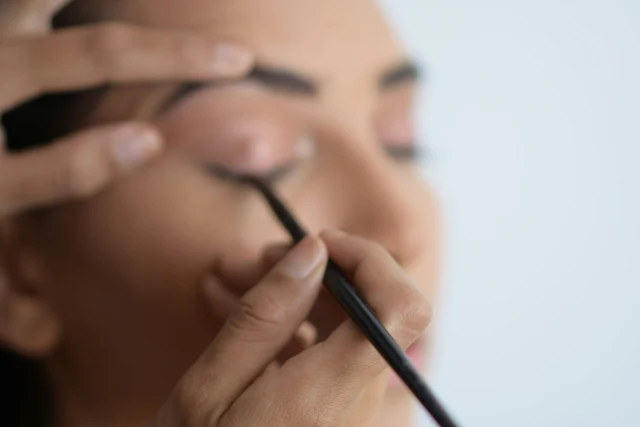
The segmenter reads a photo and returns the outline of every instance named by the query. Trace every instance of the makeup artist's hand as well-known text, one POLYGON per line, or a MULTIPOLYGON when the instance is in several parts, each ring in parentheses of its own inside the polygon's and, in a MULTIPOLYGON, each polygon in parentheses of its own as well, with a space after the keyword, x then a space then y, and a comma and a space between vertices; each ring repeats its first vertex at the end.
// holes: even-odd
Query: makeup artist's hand
MULTIPOLYGON (((50 31, 51 19, 69 0, 1 0, 0 5, 0 115, 28 100, 44 93, 82 89, 106 83, 176 80, 203 80, 241 76, 251 67, 252 55, 244 49, 222 42, 214 36, 155 30, 114 23, 80 27, 59 31, 50 31)), ((122 173, 140 165, 161 151, 162 143, 159 133, 150 125, 143 123, 122 123, 91 129, 66 137, 45 148, 17 155, 4 154, 4 132, 0 125, 0 219, 28 209, 57 203, 69 199, 89 196, 98 191, 122 173)))
POLYGON ((410 282, 391 256, 377 244, 338 232, 327 232, 318 237, 308 237, 293 249, 254 287, 245 294, 211 345, 182 379, 157 417, 154 427, 229 427, 250 426, 273 427, 310 427, 365 426, 370 424, 382 399, 388 371, 385 362, 350 320, 345 320, 324 340, 301 351, 282 364, 275 360, 307 317, 318 296, 328 254, 350 277, 401 347, 406 348, 416 340, 429 322, 430 309, 422 294, 410 282))

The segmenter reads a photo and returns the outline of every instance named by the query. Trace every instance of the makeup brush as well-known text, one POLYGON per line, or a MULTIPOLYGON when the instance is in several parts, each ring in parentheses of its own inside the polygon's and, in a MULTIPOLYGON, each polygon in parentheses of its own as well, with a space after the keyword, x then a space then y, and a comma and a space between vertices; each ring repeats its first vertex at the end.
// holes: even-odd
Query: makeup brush
MULTIPOLYGON (((424 407, 441 427, 455 427, 456 425, 433 394, 411 361, 382 324, 376 317, 372 310, 359 294, 355 288, 347 279, 345 275, 333 261, 329 260, 323 281, 325 286, 338 301, 343 308, 396 373, 409 388, 424 407)), ((244 181, 252 186, 262 194, 278 219, 288 232, 295 243, 301 241, 307 234, 283 203, 279 200, 269 186, 259 179, 247 177, 244 181)))
MULTIPOLYGON (((337 265, 329 259, 323 280, 324 285, 337 300, 349 316, 361 330, 365 336, 373 345, 437 423, 440 427, 456 427, 455 423, 431 391, 419 372, 405 353, 375 315, 370 307, 364 300, 337 265)), ((290 235, 295 244, 300 242, 307 234, 290 211, 263 180, 248 176, 240 176, 228 171, 214 167, 209 167, 209 171, 221 177, 240 183, 247 184, 258 190, 268 203, 272 211, 290 235)))

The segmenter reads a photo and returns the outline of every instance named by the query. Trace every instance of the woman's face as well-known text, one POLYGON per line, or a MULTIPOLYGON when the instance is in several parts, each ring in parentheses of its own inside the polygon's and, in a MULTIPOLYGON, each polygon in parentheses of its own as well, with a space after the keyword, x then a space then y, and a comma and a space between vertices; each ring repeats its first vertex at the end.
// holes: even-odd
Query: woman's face
MULTIPOLYGON (((115 20, 160 27, 214 30, 250 47, 256 54, 260 70, 245 80, 214 86, 187 86, 178 83, 117 86, 108 89, 83 125, 133 118, 154 121, 167 138, 168 154, 143 171, 132 174, 92 200, 57 209, 33 224, 33 251, 39 260, 41 290, 61 324, 61 338, 48 361, 54 373, 88 397, 112 406, 149 397, 149 406, 157 402, 215 336, 219 324, 207 311, 200 294, 201 279, 211 267, 234 252, 238 262, 257 258, 266 245, 287 241, 287 236, 256 192, 205 172, 206 165, 219 164, 237 172, 277 176, 272 185, 311 232, 335 227, 384 244, 430 298, 433 294, 437 255, 434 200, 410 157, 418 145, 412 121, 416 74, 375 7, 369 0, 214 0, 125 0, 79 3, 91 20, 115 20)), ((389 386, 389 400, 405 399, 402 387, 389 386)), ((338 321, 319 315, 317 321, 322 334, 323 324, 338 321)))

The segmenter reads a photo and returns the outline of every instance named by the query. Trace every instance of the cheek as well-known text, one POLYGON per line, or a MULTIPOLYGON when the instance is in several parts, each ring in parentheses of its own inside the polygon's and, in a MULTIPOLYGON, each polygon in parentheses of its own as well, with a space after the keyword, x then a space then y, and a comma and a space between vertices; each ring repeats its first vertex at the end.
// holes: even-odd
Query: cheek
POLYGON ((432 305, 436 304, 438 295, 438 286, 442 265, 442 218, 439 200, 434 190, 426 184, 422 183, 419 187, 415 188, 414 194, 420 195, 419 202, 421 211, 424 212, 424 219, 427 223, 425 237, 426 242, 423 260, 418 266, 419 271, 417 275, 420 279, 418 283, 432 305))
POLYGON ((234 240, 234 209, 229 207, 228 195, 210 185, 206 178, 186 169, 181 170, 160 165, 146 173, 130 178, 92 201, 55 212, 46 227, 52 245, 45 242, 48 266, 52 272, 50 279, 55 290, 54 303, 67 323, 89 322, 106 334, 122 322, 130 329, 153 327, 146 323, 153 321, 170 328, 187 327, 193 331, 194 322, 202 322, 202 303, 199 299, 199 286, 205 273, 215 260, 234 240))
POLYGON ((225 236, 224 230, 214 218, 225 219, 225 210, 215 204, 217 199, 205 185, 194 185, 194 181, 178 176, 176 180, 168 177, 166 182, 158 182, 153 175, 145 175, 107 193, 99 199, 68 216, 70 220, 75 217, 75 248, 84 252, 80 255, 100 277, 109 278, 111 282, 134 284, 142 290, 154 284, 173 280, 179 277, 185 279, 187 272, 195 273, 196 266, 202 268, 215 253, 217 246, 224 246, 225 236))
POLYGON ((107 301, 117 306, 126 302, 133 309, 137 306, 166 306, 181 301, 186 304, 197 298, 202 279, 224 253, 238 249, 255 256, 263 245, 273 240, 281 231, 268 214, 260 199, 249 190, 218 182, 190 165, 168 158, 146 171, 131 177, 89 202, 63 209, 53 215, 46 228, 49 242, 56 242, 55 247, 45 243, 50 265, 61 289, 67 289, 67 294, 80 292, 99 295, 103 302, 95 302, 107 306, 107 301))

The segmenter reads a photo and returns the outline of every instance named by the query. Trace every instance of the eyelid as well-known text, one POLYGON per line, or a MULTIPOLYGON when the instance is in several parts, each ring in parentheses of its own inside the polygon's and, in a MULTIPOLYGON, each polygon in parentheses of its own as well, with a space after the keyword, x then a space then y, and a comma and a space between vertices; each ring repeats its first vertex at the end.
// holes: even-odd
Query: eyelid
POLYGON ((388 156, 401 161, 418 161, 424 159, 425 155, 425 148, 415 143, 409 143, 407 144, 401 144, 385 145, 384 148, 388 156))
POLYGON ((282 160, 276 163, 269 169, 258 172, 246 170, 232 170, 210 163, 204 164, 205 169, 214 175, 222 179, 233 181, 238 177, 249 175, 256 177, 271 183, 274 183, 288 174, 298 167, 302 161, 312 156, 315 151, 315 143, 313 138, 307 133, 303 133, 296 144, 294 149, 295 153, 293 158, 289 158, 289 161, 282 160))
POLYGON ((246 173, 228 170, 218 165, 207 163, 203 164, 203 169, 208 173, 222 180, 230 182, 236 182, 246 176, 251 176, 265 181, 269 183, 273 183, 284 177, 286 175, 294 170, 298 165, 299 161, 295 160, 285 164, 276 166, 270 170, 260 173, 254 173, 248 172, 246 173))

